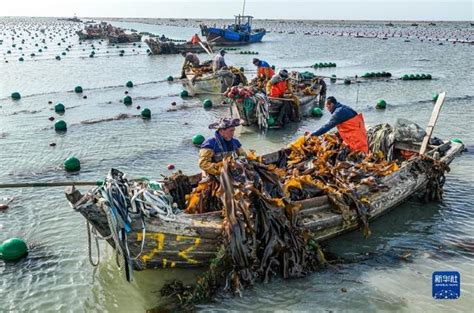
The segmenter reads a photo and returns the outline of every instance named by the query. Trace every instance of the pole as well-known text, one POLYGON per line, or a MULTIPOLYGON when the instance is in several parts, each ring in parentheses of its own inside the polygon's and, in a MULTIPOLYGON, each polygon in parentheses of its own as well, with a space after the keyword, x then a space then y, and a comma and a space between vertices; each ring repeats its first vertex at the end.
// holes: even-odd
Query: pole
POLYGON ((245 6, 245 0, 244 1, 243 3, 242 16, 244 16, 245 6))
POLYGON ((443 92, 439 94, 439 95, 435 105, 433 109, 432 114, 427 126, 426 130, 426 134, 422 142, 422 144, 419 153, 421 155, 425 154, 426 151, 434 128, 436 124, 441 108, 444 102, 446 96, 446 92, 443 92))

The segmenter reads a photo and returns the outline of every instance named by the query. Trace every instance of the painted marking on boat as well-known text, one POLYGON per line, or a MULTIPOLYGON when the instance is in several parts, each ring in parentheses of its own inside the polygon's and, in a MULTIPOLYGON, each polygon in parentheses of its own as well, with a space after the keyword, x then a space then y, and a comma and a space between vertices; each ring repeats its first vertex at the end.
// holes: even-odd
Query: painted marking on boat
POLYGON ((188 240, 194 240, 194 245, 185 249, 181 251, 177 254, 191 264, 195 264, 199 263, 198 261, 188 256, 188 253, 192 251, 200 245, 201 239, 197 237, 193 237, 177 235, 176 239, 177 241, 188 240))
MULTIPOLYGON (((153 259, 158 253, 164 249, 166 236, 162 233, 146 233, 144 237, 156 242, 156 245, 150 252, 141 256, 140 258, 144 264, 153 259)), ((192 241, 189 247, 181 250, 177 253, 179 257, 183 259, 188 263, 192 264, 196 264, 200 262, 187 255, 192 251, 199 247, 201 242, 201 238, 188 236, 176 235, 176 241, 192 241)), ((163 258, 162 261, 162 267, 166 268, 167 265, 172 268, 176 267, 176 262, 163 258)), ((137 234, 137 241, 142 241, 143 237, 141 232, 137 234)))
MULTIPOLYGON (((156 247, 149 253, 145 255, 141 256, 141 260, 146 264, 146 262, 152 259, 159 251, 163 250, 165 239, 165 235, 162 233, 147 233, 146 232, 145 237, 156 241, 156 247)), ((137 233, 137 241, 142 241, 143 237, 142 238, 142 233, 137 233)))

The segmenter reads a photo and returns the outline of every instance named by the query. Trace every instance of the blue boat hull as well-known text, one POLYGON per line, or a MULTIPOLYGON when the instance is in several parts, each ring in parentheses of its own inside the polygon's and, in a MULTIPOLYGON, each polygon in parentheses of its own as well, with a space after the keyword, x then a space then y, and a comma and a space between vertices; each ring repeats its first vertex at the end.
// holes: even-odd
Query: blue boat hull
POLYGON ((210 27, 202 31, 204 36, 206 36, 208 42, 212 42, 211 41, 217 45, 243 45, 252 43, 261 42, 263 37, 266 33, 265 30, 260 31, 252 33, 244 32, 237 32, 225 29, 219 28, 214 28, 210 27))

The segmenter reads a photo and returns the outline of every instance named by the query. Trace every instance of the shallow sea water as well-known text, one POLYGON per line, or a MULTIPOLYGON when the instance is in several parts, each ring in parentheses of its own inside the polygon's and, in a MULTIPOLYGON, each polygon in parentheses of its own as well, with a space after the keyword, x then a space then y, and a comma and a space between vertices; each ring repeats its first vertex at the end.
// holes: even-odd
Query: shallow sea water
MULTIPOLYGON (((412 38, 406 43, 406 37, 391 37, 387 40, 336 36, 337 32, 352 31, 382 34, 397 30, 408 36, 412 33, 451 38, 463 36, 472 39, 472 31, 467 24, 440 23, 430 28, 425 25, 416 29, 404 25, 391 28, 375 23, 310 23, 265 21, 260 24, 271 30, 262 43, 243 48, 259 52, 259 57, 280 68, 307 70, 323 75, 352 76, 374 71, 387 71, 398 77, 406 73, 431 73, 434 80, 407 82, 398 80, 347 85, 328 83, 328 94, 363 113, 367 124, 394 123, 397 118, 406 118, 425 126, 433 108, 432 93, 447 91, 448 95, 435 130, 435 136, 443 138, 461 138, 469 150, 452 163, 445 187, 445 200, 441 203, 423 204, 413 199, 371 224, 372 236, 365 240, 359 231, 328 241, 327 248, 338 256, 354 261, 318 271, 302 279, 288 280, 275 279, 271 284, 259 284, 244 293, 243 299, 220 294, 216 302, 198 306, 201 311, 358 311, 362 312, 391 311, 417 312, 460 311, 467 312, 474 304, 474 201, 472 197, 474 182, 474 133, 473 46, 412 38), (431 299, 431 273, 443 270, 455 270, 461 272, 461 299, 453 301, 439 301, 431 299), (306 67, 317 62, 336 62, 336 68, 314 70, 306 67), (374 110, 375 103, 383 97, 389 105, 385 111, 374 110), (406 261, 399 256, 412 253, 406 261)), ((58 22, 52 19, 0 18, 0 183, 39 181, 101 180, 113 166, 133 177, 157 178, 170 174, 166 165, 172 163, 188 174, 197 173, 197 149, 190 142, 194 134, 212 135, 206 125, 229 112, 227 108, 217 106, 210 111, 202 109, 201 98, 180 99, 179 94, 183 87, 179 82, 166 82, 167 75, 179 76, 182 56, 147 56, 146 45, 119 44, 120 48, 96 41, 80 43, 73 33, 81 24, 58 22), (120 113, 139 114, 138 105, 152 109, 152 119, 148 121, 136 118, 85 125, 82 121, 115 117, 120 113), (82 168, 78 174, 67 174, 62 168, 62 162, 72 154, 80 159, 82 168), (64 134, 56 134, 49 116, 68 122, 68 131, 64 134), (59 102, 66 106, 65 115, 58 116, 52 107, 59 102), (135 102, 128 107, 121 103, 127 89, 135 102), (9 95, 16 90, 22 94, 22 100, 12 101, 9 95), (85 88, 82 96, 71 92, 77 84, 85 88), (95 58, 89 58, 92 43, 95 47, 95 58), (126 89, 125 83, 130 80, 136 85, 126 89), (178 102, 176 108, 170 111, 172 101, 178 102), (42 46, 47 46, 43 53, 36 52, 42 46), (126 52, 122 58, 118 54, 122 48, 126 52), (25 61, 17 61, 23 52, 25 61), (60 55, 70 45, 66 56, 60 55)), ((0 311, 142 312, 159 304, 159 289, 165 281, 175 276, 192 282, 194 271, 164 270, 135 273, 136 280, 129 285, 117 271, 111 248, 101 245, 101 265, 95 269, 88 262, 86 229, 83 217, 71 210, 64 197, 62 188, 32 189, 0 189, 0 199, 14 197, 9 209, 0 213, 0 240, 16 236, 24 237, 32 247, 27 258, 12 263, 0 261, 0 311)), ((314 130, 330 117, 327 111, 321 119, 310 119, 264 135, 248 129, 238 129, 238 136, 244 146, 261 154, 276 150, 309 130, 314 130)), ((164 22, 160 25, 113 21, 115 25, 169 36, 178 39, 189 39, 197 30, 197 22, 164 22)), ((252 76, 251 56, 230 52, 225 56, 228 63, 243 67, 252 76)))

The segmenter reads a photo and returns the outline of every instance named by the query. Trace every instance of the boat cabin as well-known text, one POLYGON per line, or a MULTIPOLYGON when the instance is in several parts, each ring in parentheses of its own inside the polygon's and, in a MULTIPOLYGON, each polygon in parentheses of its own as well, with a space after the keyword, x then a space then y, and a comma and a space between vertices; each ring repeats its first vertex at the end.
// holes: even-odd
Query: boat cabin
POLYGON ((238 32, 243 32, 250 33, 251 31, 251 27, 253 16, 248 16, 240 15, 240 14, 233 17, 235 17, 234 24, 232 24, 228 25, 228 30, 238 32))

